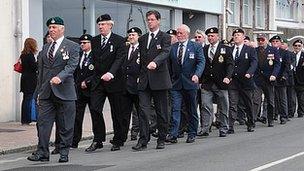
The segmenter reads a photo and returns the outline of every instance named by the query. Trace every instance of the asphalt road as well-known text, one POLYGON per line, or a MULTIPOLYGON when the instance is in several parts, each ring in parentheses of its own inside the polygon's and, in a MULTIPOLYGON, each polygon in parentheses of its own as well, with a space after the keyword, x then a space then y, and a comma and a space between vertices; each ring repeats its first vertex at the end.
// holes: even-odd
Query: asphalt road
POLYGON ((25 159, 31 152, 18 153, 0 156, 0 170, 11 171, 36 171, 34 170, 45 171, 53 170, 60 171, 83 171, 102 170, 117 171, 121 170, 134 171, 150 170, 153 171, 171 170, 210 171, 257 171, 261 170, 280 171, 304 171, 304 118, 294 118, 284 126, 275 122, 275 127, 269 128, 265 125, 258 123, 254 133, 247 133, 245 126, 237 126, 235 134, 223 138, 219 137, 216 129, 214 129, 209 137, 196 139, 195 143, 189 144, 185 142, 187 138, 179 139, 178 144, 168 144, 164 150, 155 150, 156 140, 153 138, 149 145, 147 150, 139 152, 132 151, 131 147, 137 143, 133 141, 128 141, 120 151, 110 152, 111 145, 108 142, 111 136, 108 136, 107 141, 104 148, 93 153, 87 153, 83 151, 90 143, 90 141, 85 141, 80 144, 80 148, 71 150, 70 158, 70 162, 65 164, 60 164, 57 162, 59 155, 51 156, 51 162, 30 162, 25 159))

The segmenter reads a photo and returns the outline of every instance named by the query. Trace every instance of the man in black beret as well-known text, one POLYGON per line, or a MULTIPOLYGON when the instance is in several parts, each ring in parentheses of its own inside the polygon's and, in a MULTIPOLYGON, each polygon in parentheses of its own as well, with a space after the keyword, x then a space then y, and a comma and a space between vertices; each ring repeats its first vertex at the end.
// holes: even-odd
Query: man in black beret
POLYGON ((91 112, 91 104, 90 95, 91 97, 90 88, 91 84, 90 83, 90 78, 93 74, 94 70, 94 68, 91 50, 91 44, 92 36, 88 34, 84 34, 79 38, 80 42, 81 50, 79 54, 80 58, 79 63, 74 73, 74 77, 75 81, 77 95, 76 108, 76 114, 74 128, 74 133, 72 145, 72 148, 78 148, 78 144, 80 141, 82 137, 82 128, 83 120, 86 106, 87 104, 91 112))
POLYGON ((36 92, 38 95, 39 106, 38 129, 38 136, 39 140, 37 150, 34 154, 26 159, 33 161, 49 161, 49 143, 53 124, 56 119, 56 129, 58 129, 58 133, 60 138, 58 147, 60 155, 59 162, 69 162, 69 149, 73 139, 73 134, 75 115, 75 101, 77 98, 74 82, 73 73, 77 66, 79 59, 79 45, 69 40, 64 37, 64 21, 59 17, 52 17, 47 22, 48 30, 53 42, 45 44, 42 49, 37 58, 38 60, 38 82, 36 92))
POLYGON ((171 29, 166 32, 166 33, 170 35, 171 37, 171 44, 173 44, 177 42, 178 41, 177 38, 177 31, 173 29, 171 29))
POLYGON ((123 111, 121 111, 123 85, 122 87, 122 76, 121 65, 126 54, 125 47, 125 39, 122 37, 112 32, 112 30, 114 23, 109 14, 102 14, 96 21, 100 34, 94 37, 91 42, 92 46, 92 50, 93 64, 95 68, 91 81, 91 112, 93 123, 93 128, 94 138, 92 144, 86 150, 86 152, 92 152, 104 146, 102 142, 106 140, 106 131, 103 116, 103 107, 107 96, 110 102, 114 133, 113 141, 111 140, 112 145, 111 151, 119 150, 124 141, 123 135, 124 131, 122 125, 123 111))

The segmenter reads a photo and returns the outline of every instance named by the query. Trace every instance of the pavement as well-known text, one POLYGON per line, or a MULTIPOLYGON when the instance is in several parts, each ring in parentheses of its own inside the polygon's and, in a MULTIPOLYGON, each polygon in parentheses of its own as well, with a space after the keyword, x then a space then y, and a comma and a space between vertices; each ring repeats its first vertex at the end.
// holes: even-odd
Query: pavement
MULTIPOLYGON (((36 147, 38 142, 37 135, 36 123, 33 122, 29 125, 23 125, 19 122, 0 122, 0 155, 19 152, 24 151, 34 150, 36 147)), ((84 117, 83 128, 83 140, 93 139, 92 129, 92 125, 90 113, 87 110, 84 117)), ((112 133, 113 131, 111 116, 108 101, 105 102, 104 109, 104 118, 106 126, 107 133, 112 133)), ((54 125, 51 138, 51 143, 54 142, 55 136, 54 137, 55 129, 54 125)))

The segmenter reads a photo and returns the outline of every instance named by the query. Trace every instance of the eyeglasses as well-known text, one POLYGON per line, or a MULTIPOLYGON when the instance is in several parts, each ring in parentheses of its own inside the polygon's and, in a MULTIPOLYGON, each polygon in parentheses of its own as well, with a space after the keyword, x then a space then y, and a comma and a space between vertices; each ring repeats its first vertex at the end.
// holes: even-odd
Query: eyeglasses
POLYGON ((202 38, 202 36, 195 36, 195 38, 202 38))
POLYGON ((80 44, 84 44, 89 43, 91 42, 80 42, 80 44))
POLYGON ((266 40, 263 38, 257 38, 257 41, 260 42, 264 42, 266 40))
POLYGON ((294 44, 296 45, 292 45, 295 47, 301 47, 301 44, 294 44))

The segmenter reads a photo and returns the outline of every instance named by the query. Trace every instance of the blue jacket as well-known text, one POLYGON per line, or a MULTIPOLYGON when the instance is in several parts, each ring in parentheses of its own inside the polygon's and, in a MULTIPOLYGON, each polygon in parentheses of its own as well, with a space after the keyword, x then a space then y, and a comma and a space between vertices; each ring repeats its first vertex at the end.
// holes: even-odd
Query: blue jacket
POLYGON ((172 90, 176 90, 187 89, 185 90, 198 89, 200 84, 196 83, 195 83, 191 80, 193 75, 197 75, 199 79, 202 74, 205 66, 205 58, 203 54, 202 46, 200 44, 193 42, 189 40, 185 49, 186 49, 183 62, 181 66, 179 63, 177 58, 178 54, 178 48, 179 44, 178 42, 172 45, 169 58, 169 66, 172 84, 173 84, 172 89, 172 90))

